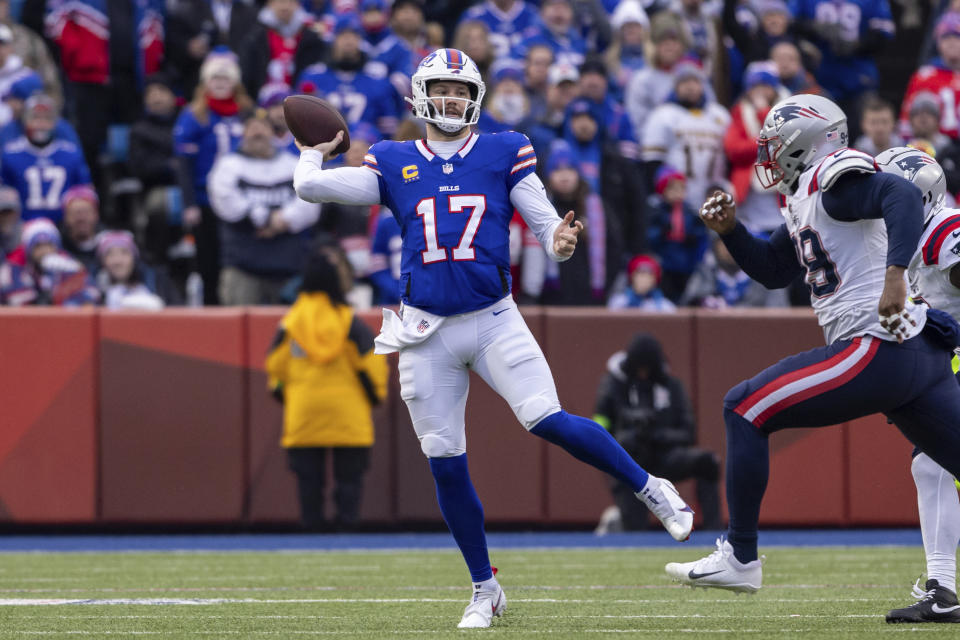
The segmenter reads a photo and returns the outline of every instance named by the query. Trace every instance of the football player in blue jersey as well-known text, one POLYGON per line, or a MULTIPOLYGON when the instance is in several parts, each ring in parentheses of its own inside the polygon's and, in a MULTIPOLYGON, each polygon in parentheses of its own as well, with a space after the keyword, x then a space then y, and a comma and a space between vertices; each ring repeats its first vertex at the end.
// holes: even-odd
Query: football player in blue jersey
POLYGON ((629 485, 677 541, 688 538, 694 515, 669 482, 646 474, 599 423, 562 411, 548 364, 510 295, 509 224, 515 207, 553 260, 564 261, 573 254, 582 227, 571 210, 561 221, 535 173, 536 155, 527 137, 515 131, 479 136, 470 129, 478 120, 485 87, 475 62, 458 49, 440 49, 425 57, 412 78, 413 114, 426 122, 427 138, 410 142, 381 141, 370 148, 363 167, 321 168, 342 137, 303 150, 293 181, 299 196, 309 201, 387 205, 397 218, 402 238, 400 315, 385 309, 383 327, 376 341, 378 353, 398 352, 401 392, 434 478, 440 509, 464 557, 473 582, 473 596, 458 627, 486 627, 504 611, 506 600, 490 566, 484 530, 483 510, 468 474, 464 417, 469 373, 472 369, 509 403, 519 421, 530 431, 629 485))
POLYGON ((54 101, 46 94, 36 94, 26 101, 22 118, 23 134, 4 143, 0 155, 0 181, 17 189, 23 204, 22 217, 26 220, 43 217, 58 223, 62 219, 61 196, 71 186, 91 183, 91 176, 81 149, 76 143, 56 135, 57 111, 54 101))

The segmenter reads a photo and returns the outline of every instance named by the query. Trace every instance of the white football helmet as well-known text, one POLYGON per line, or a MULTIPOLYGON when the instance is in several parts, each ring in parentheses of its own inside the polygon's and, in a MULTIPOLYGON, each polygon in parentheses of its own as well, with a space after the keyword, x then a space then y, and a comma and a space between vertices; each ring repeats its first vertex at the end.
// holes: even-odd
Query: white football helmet
POLYGON ((795 191, 798 179, 805 169, 831 153, 848 146, 848 133, 846 116, 838 106, 827 98, 815 95, 800 94, 784 99, 773 106, 767 115, 757 140, 758 152, 755 171, 762 185, 766 188, 776 185, 778 190, 785 195, 790 195, 795 191))
POLYGON ((454 133, 466 126, 475 124, 479 121, 481 103, 485 93, 485 85, 476 63, 461 50, 449 48, 436 50, 421 61, 412 78, 412 98, 405 99, 412 104, 414 116, 433 124, 445 132, 454 133), (429 99, 428 94, 428 85, 435 81, 455 81, 467 84, 470 91, 471 99, 447 97, 429 99), (448 101, 466 102, 462 115, 457 117, 446 116, 446 105, 448 101), (439 111, 433 101, 441 100, 442 107, 439 111))
POLYGON ((876 158, 877 163, 883 171, 900 175, 918 187, 923 194, 924 214, 924 221, 927 222, 945 202, 946 186, 945 175, 942 168, 933 157, 922 151, 911 147, 894 147, 881 152, 876 158))

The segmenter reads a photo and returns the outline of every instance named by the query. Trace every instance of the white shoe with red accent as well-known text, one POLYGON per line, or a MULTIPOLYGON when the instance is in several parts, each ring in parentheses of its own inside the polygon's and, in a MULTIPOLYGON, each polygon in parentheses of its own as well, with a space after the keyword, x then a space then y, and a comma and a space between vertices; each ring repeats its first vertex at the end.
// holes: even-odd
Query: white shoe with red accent
POLYGON ((467 606, 457 628, 487 628, 491 626, 493 618, 501 616, 506 609, 506 598, 500 585, 496 582, 494 590, 475 589, 471 601, 467 606))
POLYGON ((681 497, 674 486, 670 481, 650 475, 647 483, 642 490, 635 494, 660 520, 667 531, 676 541, 684 541, 688 539, 692 530, 694 513, 681 497))

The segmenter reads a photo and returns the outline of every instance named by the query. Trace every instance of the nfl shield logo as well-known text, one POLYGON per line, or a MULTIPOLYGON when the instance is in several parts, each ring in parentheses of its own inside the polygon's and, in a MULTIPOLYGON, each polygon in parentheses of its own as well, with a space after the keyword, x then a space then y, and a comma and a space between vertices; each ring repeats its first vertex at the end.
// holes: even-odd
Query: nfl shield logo
POLYGON ((423 334, 430 326, 428 322, 424 319, 422 319, 417 326, 416 329, 418 333, 423 334))
POLYGON ((452 173, 453 169, 453 165, 449 163, 446 163, 442 165, 442 169, 444 174, 448 174, 452 173))

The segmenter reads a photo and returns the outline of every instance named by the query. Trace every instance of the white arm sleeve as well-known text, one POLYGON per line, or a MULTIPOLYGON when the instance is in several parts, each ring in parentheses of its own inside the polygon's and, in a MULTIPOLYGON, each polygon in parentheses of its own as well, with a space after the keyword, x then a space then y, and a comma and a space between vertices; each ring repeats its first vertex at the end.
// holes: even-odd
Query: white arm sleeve
POLYGON ((302 152, 294 174, 294 187, 299 197, 309 202, 334 202, 343 204, 364 205, 380 204, 380 194, 377 176, 371 169, 360 167, 341 167, 330 170, 322 170, 322 153, 312 149, 308 149, 302 152))
POLYGON ((560 262, 565 261, 569 257, 561 257, 555 253, 553 246, 553 236, 556 229, 562 222, 557 213, 556 209, 546 196, 545 187, 535 173, 531 173, 515 185, 510 192, 510 201, 536 236, 550 258, 555 261, 560 262))

